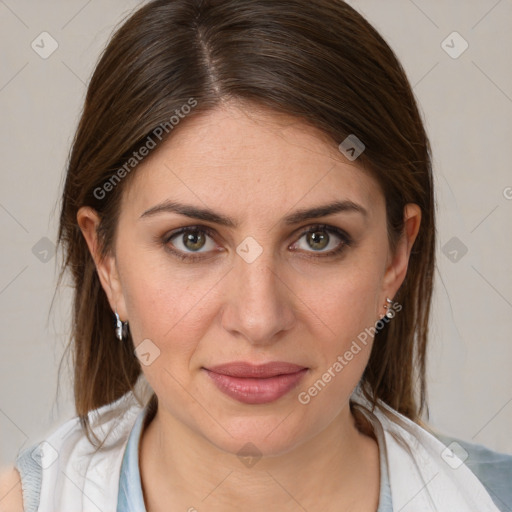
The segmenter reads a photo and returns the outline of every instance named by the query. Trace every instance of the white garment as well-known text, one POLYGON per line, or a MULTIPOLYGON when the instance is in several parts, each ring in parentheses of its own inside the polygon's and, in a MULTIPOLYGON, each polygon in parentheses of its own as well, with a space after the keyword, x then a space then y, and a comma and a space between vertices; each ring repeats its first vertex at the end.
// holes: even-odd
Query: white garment
MULTIPOLYGON (((378 421, 384 430, 390 485, 394 510, 402 512, 500 512, 483 485, 470 469, 458 459, 461 465, 449 465, 440 455, 448 449, 443 443, 424 429, 380 400, 373 413, 369 411, 370 404, 357 389, 352 397, 353 401, 363 406, 359 408, 373 424, 378 421)), ((452 458, 456 456, 452 451, 452 458)))
POLYGON ((88 440, 80 425, 78 417, 73 418, 62 425, 40 444, 42 474, 39 507, 37 512, 115 512, 117 504, 121 465, 128 438, 138 414, 147 403, 152 392, 142 375, 136 385, 136 393, 129 392, 116 401, 89 413, 89 419, 94 432, 100 440, 107 439, 101 449, 94 454, 95 449, 88 440))
MULTIPOLYGON (((146 398, 128 393, 112 404, 107 405, 89 413, 92 428, 101 440, 108 434, 104 446, 96 453, 83 432, 77 417, 68 421, 50 435, 42 445, 41 456, 42 475, 40 501, 38 512, 108 512, 116 510, 122 459, 131 430, 138 415, 151 395, 146 387, 146 398)), ((351 399, 375 427, 383 430, 393 505, 394 511, 407 512, 499 512, 483 485, 465 464, 454 469, 440 456, 447 446, 418 425, 380 401, 378 406, 372 413, 369 404, 357 387, 351 399)))

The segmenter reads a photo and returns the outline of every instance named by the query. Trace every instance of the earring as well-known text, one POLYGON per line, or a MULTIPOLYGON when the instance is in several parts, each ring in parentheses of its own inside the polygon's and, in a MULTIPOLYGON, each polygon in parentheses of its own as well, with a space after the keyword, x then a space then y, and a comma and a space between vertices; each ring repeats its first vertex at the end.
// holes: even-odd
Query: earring
POLYGON ((392 300, 387 297, 386 296, 386 300, 387 304, 384 304, 384 309, 388 310, 387 311, 384 316, 385 316, 388 318, 392 318, 395 316, 395 312, 391 309, 389 309, 389 307, 393 302, 392 300))
POLYGON ((115 331, 117 339, 123 342, 123 338, 127 335, 128 322, 125 322, 121 321, 116 309, 115 313, 116 323, 115 331))

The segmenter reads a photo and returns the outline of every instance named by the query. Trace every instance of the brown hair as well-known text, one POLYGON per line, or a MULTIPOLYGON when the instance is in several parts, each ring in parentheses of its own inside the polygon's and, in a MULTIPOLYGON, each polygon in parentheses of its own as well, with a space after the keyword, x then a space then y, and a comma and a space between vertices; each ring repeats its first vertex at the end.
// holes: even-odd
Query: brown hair
POLYGON ((78 416, 89 438, 88 412, 116 400, 132 389, 141 371, 131 338, 122 344, 114 336, 114 317, 76 218, 79 207, 92 206, 102 219, 98 231, 101 253, 106 256, 112 248, 122 191, 136 171, 125 164, 159 126, 167 126, 163 140, 172 135, 171 117, 192 99, 197 103, 188 117, 211 110, 222 101, 233 99, 292 115, 321 130, 336 146, 352 133, 366 145, 357 163, 370 171, 385 194, 389 241, 393 250, 403 230, 403 210, 406 203, 418 203, 422 213, 421 226, 410 257, 407 275, 394 300, 402 305, 402 311, 376 335, 373 350, 362 379, 364 393, 374 404, 378 398, 418 423, 426 402, 425 365, 435 254, 434 203, 430 145, 409 83, 397 57, 376 30, 350 6, 339 0, 153 0, 134 12, 116 31, 102 55, 90 81, 81 118, 71 148, 63 194, 58 241, 65 255, 61 274, 69 267, 75 288, 72 333, 75 402, 78 416), (124 165, 123 179, 111 181, 124 165))

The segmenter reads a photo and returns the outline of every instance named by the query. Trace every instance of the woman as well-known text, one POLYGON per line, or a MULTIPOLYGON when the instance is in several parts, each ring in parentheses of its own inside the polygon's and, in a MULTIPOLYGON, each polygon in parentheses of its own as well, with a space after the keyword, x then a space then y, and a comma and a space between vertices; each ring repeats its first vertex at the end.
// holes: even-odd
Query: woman
POLYGON ((73 511, 249 510, 466 511, 511 510, 512 457, 436 434, 421 418, 426 407, 425 364, 435 256, 434 196, 429 143, 409 83, 392 50, 360 15, 340 0, 223 0, 155 0, 136 11, 113 36, 92 77, 70 157, 63 195, 59 237, 75 287, 73 342, 77 417, 65 423, 42 443, 20 452, 15 470, 4 482, 21 477, 23 491, 3 500, 4 510, 73 511))

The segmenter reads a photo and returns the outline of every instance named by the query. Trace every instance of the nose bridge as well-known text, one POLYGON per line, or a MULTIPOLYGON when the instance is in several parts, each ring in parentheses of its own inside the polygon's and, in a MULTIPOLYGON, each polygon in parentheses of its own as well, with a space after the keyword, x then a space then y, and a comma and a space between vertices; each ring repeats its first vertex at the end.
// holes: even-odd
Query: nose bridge
POLYGON ((234 282, 232 295, 228 310, 224 312, 224 327, 233 332, 237 331, 253 343, 266 343, 271 342, 277 332, 288 329, 291 324, 293 315, 286 297, 286 288, 279 277, 274 255, 269 243, 265 248, 252 237, 247 237, 236 249, 237 254, 234 271, 231 276, 234 282))
POLYGON ((256 250, 253 246, 249 250, 245 255, 249 255, 250 259, 245 259, 244 256, 240 256, 236 264, 237 273, 245 291, 245 297, 251 300, 262 299, 269 302, 279 291, 276 289, 277 283, 275 258, 269 247, 255 256, 256 250))

